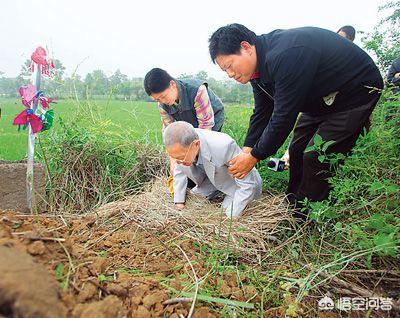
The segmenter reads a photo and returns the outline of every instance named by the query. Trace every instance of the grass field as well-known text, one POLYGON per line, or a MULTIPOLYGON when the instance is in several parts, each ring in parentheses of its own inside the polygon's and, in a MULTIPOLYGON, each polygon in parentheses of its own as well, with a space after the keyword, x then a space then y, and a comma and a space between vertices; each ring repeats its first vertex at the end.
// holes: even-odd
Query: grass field
MULTIPOLYGON (((75 120, 75 116, 78 112, 89 120, 96 120, 107 123, 106 128, 124 134, 129 134, 135 139, 146 139, 157 143, 161 143, 161 123, 156 104, 147 102, 107 100, 87 101, 78 103, 74 100, 61 100, 56 104, 51 105, 55 112, 55 119, 53 129, 57 129, 60 117, 63 121, 68 121, 75 120)), ((0 99, 0 107, 2 110, 2 115, 0 121, 0 160, 21 160, 26 156, 27 132, 22 130, 18 133, 18 127, 11 124, 16 115, 24 109, 19 99, 0 99)), ((248 120, 252 109, 239 106, 228 105, 226 109, 227 116, 225 132, 230 132, 229 125, 241 125, 243 130, 247 128, 248 120)), ((238 136, 232 136, 240 143, 243 138, 242 134, 238 136)), ((46 132, 40 134, 45 138, 46 132)))
MULTIPOLYGON (((321 317, 317 309, 318 300, 329 291, 334 299, 355 294, 352 290, 347 291, 343 286, 351 286, 365 295, 377 290, 383 297, 393 297, 397 303, 399 286, 398 273, 393 270, 398 267, 399 227, 399 147, 397 118, 389 122, 384 119, 387 109, 399 104, 395 101, 383 99, 373 116, 373 125, 368 135, 361 138, 349 157, 342 164, 340 158, 329 158, 337 173, 330 180, 333 189, 329 200, 307 203, 311 211, 312 226, 299 227, 295 224, 282 223, 282 230, 273 237, 276 241, 268 242, 269 252, 253 266, 241 260, 229 244, 220 248, 197 241, 186 249, 195 252, 193 265, 205 269, 207 281, 202 278, 200 297, 225 302, 208 306, 222 317, 321 317), (226 305, 228 301, 239 299, 254 303, 254 309, 237 308, 226 305), (250 293, 243 298, 237 298, 237 290, 246 291, 248 286, 250 293)), ((161 144, 161 124, 155 103, 112 101, 87 101, 78 103, 72 100, 62 100, 54 107, 56 118, 53 133, 41 133, 50 173, 47 186, 49 202, 55 206, 54 211, 71 211, 82 214, 103 203, 116 201, 135 192, 151 162, 153 147, 136 147, 143 144, 130 141, 143 139, 161 144), (60 119, 70 124, 61 126, 60 119)), ((0 99, 3 116, 0 121, 0 159, 14 160, 23 159, 26 151, 26 132, 20 132, 11 124, 13 119, 23 108, 18 100, 0 99)), ((252 109, 227 104, 224 131, 242 144, 252 109)), ((275 173, 266 168, 265 162, 260 162, 257 167, 263 179, 265 193, 283 193, 289 172, 275 173)), ((176 269, 171 276, 156 276, 154 272, 146 274, 180 297, 185 297, 195 289, 192 280, 186 271, 178 277, 186 295, 176 290, 172 282, 177 280, 176 269)), ((66 261, 58 266, 60 283, 69 288, 70 270, 66 261)), ((113 250, 105 245, 94 252, 105 257, 113 250)), ((97 277, 102 286, 114 278, 103 273, 97 277)), ((127 269, 145 276, 136 264, 127 269)), ((369 311, 365 317, 390 317, 379 313, 371 316, 369 311)), ((149 251, 138 256, 148 262, 149 251)), ((348 312, 331 317, 354 317, 348 312)), ((218 241, 221 233, 217 228, 214 235, 218 241)), ((123 250, 122 245, 112 245, 114 249, 123 250)), ((158 252, 152 248, 151 255, 159 256, 158 252)), ((281 147, 278 156, 285 150, 286 144, 281 147)), ((131 244, 129 240, 123 239, 121 244, 131 244)), ((167 245, 173 246, 169 235, 167 245)), ((108 238, 100 241, 109 243, 108 238)), ((12 224, 25 224, 16 221, 12 224)))

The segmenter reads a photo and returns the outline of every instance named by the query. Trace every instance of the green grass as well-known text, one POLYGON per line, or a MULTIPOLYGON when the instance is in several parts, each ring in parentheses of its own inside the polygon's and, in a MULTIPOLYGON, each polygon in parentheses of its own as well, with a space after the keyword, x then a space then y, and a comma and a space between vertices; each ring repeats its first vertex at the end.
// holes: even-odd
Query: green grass
MULTIPOLYGON (((144 134, 148 134, 153 141, 160 142, 161 132, 161 123, 155 103, 139 102, 112 101, 108 102, 107 100, 84 102, 80 106, 73 100, 61 100, 56 104, 51 105, 55 112, 55 124, 52 129, 58 129, 58 118, 62 118, 64 122, 68 122, 73 119, 78 110, 89 120, 98 119, 112 123, 111 127, 113 130, 132 134, 132 138, 140 139, 144 137, 144 134)), ((0 159, 5 160, 21 160, 26 156, 27 138, 27 132, 22 130, 19 133, 17 126, 13 126, 12 122, 16 115, 24 109, 19 100, 15 99, 0 99, 0 107, 2 110, 2 116, 0 120, 0 159)), ((46 132, 42 134, 45 139, 46 132)))
MULTIPOLYGON (((398 261, 398 249, 400 240, 399 199, 398 173, 400 168, 398 118, 390 122, 384 120, 388 107, 399 102, 390 102, 383 99, 375 111, 372 129, 366 137, 362 137, 345 163, 336 168, 336 176, 330 179, 333 187, 329 200, 310 204, 315 225, 301 228, 284 225, 287 229, 278 234, 278 238, 282 243, 278 245, 271 244, 271 251, 261 259, 257 268, 244 264, 229 246, 221 250, 195 242, 199 252, 198 258, 208 270, 207 277, 209 281, 203 281, 200 296, 214 304, 221 317, 262 317, 267 309, 281 306, 286 317, 318 317, 315 307, 317 301, 326 290, 336 291, 321 272, 330 277, 338 276, 346 280, 340 273, 343 269, 372 269, 383 270, 395 268, 398 261), (246 285, 254 286, 260 299, 254 302, 255 310, 237 308, 221 303, 223 296, 221 281, 227 272, 235 273, 238 278, 246 277, 246 285)), ((130 139, 152 141, 151 146, 161 143, 161 124, 155 103, 111 101, 91 101, 78 104, 73 101, 62 101, 55 105, 56 116, 63 119, 64 128, 56 118, 54 130, 58 134, 42 133, 53 177, 64 173, 68 165, 65 154, 68 146, 72 158, 81 153, 80 168, 74 164, 69 167, 77 180, 85 179, 75 173, 84 170, 86 176, 98 171, 102 174, 94 184, 100 189, 99 200, 114 200, 116 196, 102 184, 104 180, 125 189, 130 187, 120 181, 135 167, 138 156, 130 139), (84 119, 71 126, 76 114, 83 114, 84 119)), ((18 101, 0 99, 3 117, 0 121, 1 142, 0 158, 16 160, 23 158, 25 151, 26 132, 18 133, 16 127, 11 126, 12 118, 23 109, 18 101)), ((246 132, 252 109, 233 105, 227 105, 224 131, 233 137, 241 145, 246 132)), ((287 178, 287 173, 274 173, 267 169, 262 161, 258 166, 266 189, 282 192, 287 178)), ((359 280, 371 289, 372 283, 378 285, 381 279, 366 275, 359 280)), ((193 292, 194 286, 187 276, 181 279, 185 292, 193 292)), ((169 286, 168 279, 177 279, 173 276, 162 278, 162 284, 178 296, 183 296, 169 286)), ((85 187, 69 182, 67 184, 81 193, 85 187)), ((150 156, 147 147, 144 152, 146 160, 150 156)), ((107 251, 99 251, 102 257, 106 257, 107 251)), ((279 150, 279 156, 285 150, 285 145, 279 150)), ((107 276, 101 276, 98 280, 107 280, 107 276)), ((132 275, 138 270, 130 269, 132 275)), ((56 273, 57 279, 64 279, 56 273)), ((73 193, 67 190, 68 197, 73 193)))
MULTIPOLYGON (((65 122, 72 120, 78 111, 90 121, 94 121, 98 120, 108 123, 107 129, 124 134, 129 134, 131 138, 139 140, 145 139, 161 145, 161 121, 155 103, 135 101, 100 100, 96 101, 86 101, 79 104, 73 100, 61 100, 56 104, 51 105, 55 112, 55 117, 53 129, 59 129, 58 118, 61 118, 65 122)), ((0 107, 2 110, 2 116, 0 120, 0 160, 21 160, 26 156, 27 140, 26 131, 22 130, 18 133, 18 127, 11 124, 16 115, 23 110, 23 106, 18 99, 0 99, 0 107)), ((251 113, 251 108, 230 105, 226 107, 227 117, 227 122, 235 122, 239 121, 245 130, 251 113)), ((235 138, 243 140, 244 135, 240 134, 235 138)), ((41 134, 45 139, 46 132, 41 134)))
MULTIPOLYGON (((126 136, 131 140, 145 141, 154 144, 162 145, 161 120, 155 103, 139 101, 99 100, 86 101, 66 100, 60 100, 55 104, 51 105, 55 112, 54 125, 50 130, 39 134, 44 141, 52 131, 61 131, 60 119, 65 123, 74 123, 77 119, 77 113, 91 130, 96 125, 94 133, 103 135, 107 138, 112 138, 114 134, 120 134, 126 136)), ((0 106, 2 113, 0 120, 0 160, 7 160, 12 161, 21 160, 26 157, 27 145, 27 131, 21 129, 18 133, 18 127, 12 125, 12 121, 18 113, 22 111, 23 107, 19 99, 0 98, 0 106)), ((229 104, 224 106, 226 116, 223 131, 231 136, 238 142, 239 146, 243 145, 252 108, 229 104)), ((275 192, 284 192, 288 176, 288 172, 276 173, 267 169, 265 163, 261 162, 257 166, 263 178, 265 188, 275 192)), ((284 144, 277 154, 282 156, 288 145, 284 144)))

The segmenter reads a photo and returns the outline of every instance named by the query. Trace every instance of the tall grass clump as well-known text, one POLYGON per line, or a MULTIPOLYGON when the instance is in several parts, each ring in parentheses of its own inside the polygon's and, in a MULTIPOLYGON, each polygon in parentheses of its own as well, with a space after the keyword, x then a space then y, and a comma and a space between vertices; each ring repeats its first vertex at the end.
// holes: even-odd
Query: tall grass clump
POLYGON ((118 129, 108 120, 97 119, 87 120, 77 116, 64 122, 60 117, 58 124, 58 129, 51 131, 42 142, 42 146, 39 153, 48 170, 47 196, 50 209, 77 211, 84 212, 102 204, 120 199, 126 196, 134 194, 141 190, 144 184, 156 176, 165 173, 167 167, 165 154, 160 147, 155 146, 145 139, 141 140, 133 138, 129 130, 118 129))
POLYGON ((399 96, 394 96, 387 90, 383 95, 381 101, 373 113, 372 128, 367 134, 360 136, 356 145, 348 158, 343 161, 341 155, 327 159, 335 168, 335 174, 330 179, 332 189, 329 199, 323 202, 309 203, 312 210, 311 216, 320 226, 329 225, 326 229, 330 229, 329 237, 351 248, 360 250, 371 249, 375 251, 367 254, 365 258, 366 264, 371 267, 372 256, 377 255, 395 257, 398 253, 398 247, 400 240, 400 205, 400 183, 399 179, 400 171, 400 128, 399 121, 400 100, 399 96))

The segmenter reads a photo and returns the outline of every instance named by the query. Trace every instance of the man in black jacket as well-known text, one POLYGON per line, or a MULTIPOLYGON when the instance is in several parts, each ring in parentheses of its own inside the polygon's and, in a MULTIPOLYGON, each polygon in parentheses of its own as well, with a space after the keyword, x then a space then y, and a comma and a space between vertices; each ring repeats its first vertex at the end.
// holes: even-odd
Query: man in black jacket
POLYGON ((305 152, 306 147, 313 145, 314 137, 318 134, 324 142, 331 141, 325 153, 348 153, 352 148, 379 99, 383 81, 378 69, 373 61, 362 49, 335 33, 324 29, 309 27, 285 30, 278 30, 258 36, 241 24, 230 24, 215 31, 208 41, 211 58, 230 77, 243 84, 250 82, 253 88, 255 107, 250 122, 242 153, 230 161, 230 172, 237 178, 244 178, 257 162, 274 154, 284 142, 295 125, 298 114, 302 113, 296 124, 294 135, 289 151, 291 161, 290 178, 287 192, 291 201, 298 202, 307 198, 312 201, 318 201, 328 198, 330 187, 327 179, 331 174, 328 163, 318 161, 318 151, 305 152))
POLYGON ((400 91, 400 56, 393 61, 393 62, 389 69, 387 76, 387 80, 388 84, 392 87, 392 91, 395 95, 396 94, 400 91))

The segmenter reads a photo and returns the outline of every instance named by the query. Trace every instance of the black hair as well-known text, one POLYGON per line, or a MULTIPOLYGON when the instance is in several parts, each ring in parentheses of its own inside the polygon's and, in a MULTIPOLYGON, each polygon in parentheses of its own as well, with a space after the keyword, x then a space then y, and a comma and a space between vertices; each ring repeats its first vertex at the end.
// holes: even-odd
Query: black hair
POLYGON ((144 88, 146 92, 149 96, 154 93, 158 93, 162 92, 168 88, 171 80, 174 80, 172 76, 168 74, 165 70, 158 68, 152 68, 146 75, 144 79, 144 88))
POLYGON ((349 25, 348 25, 341 27, 337 32, 338 34, 341 30, 342 31, 346 34, 346 38, 350 40, 350 41, 354 41, 356 32, 354 27, 349 25))
POLYGON ((209 50, 212 61, 215 63, 215 60, 218 55, 225 55, 238 54, 240 51, 242 41, 245 41, 252 45, 256 44, 255 43, 256 37, 255 33, 244 26, 240 24, 234 23, 236 24, 230 24, 220 28, 213 33, 209 39, 209 50))

